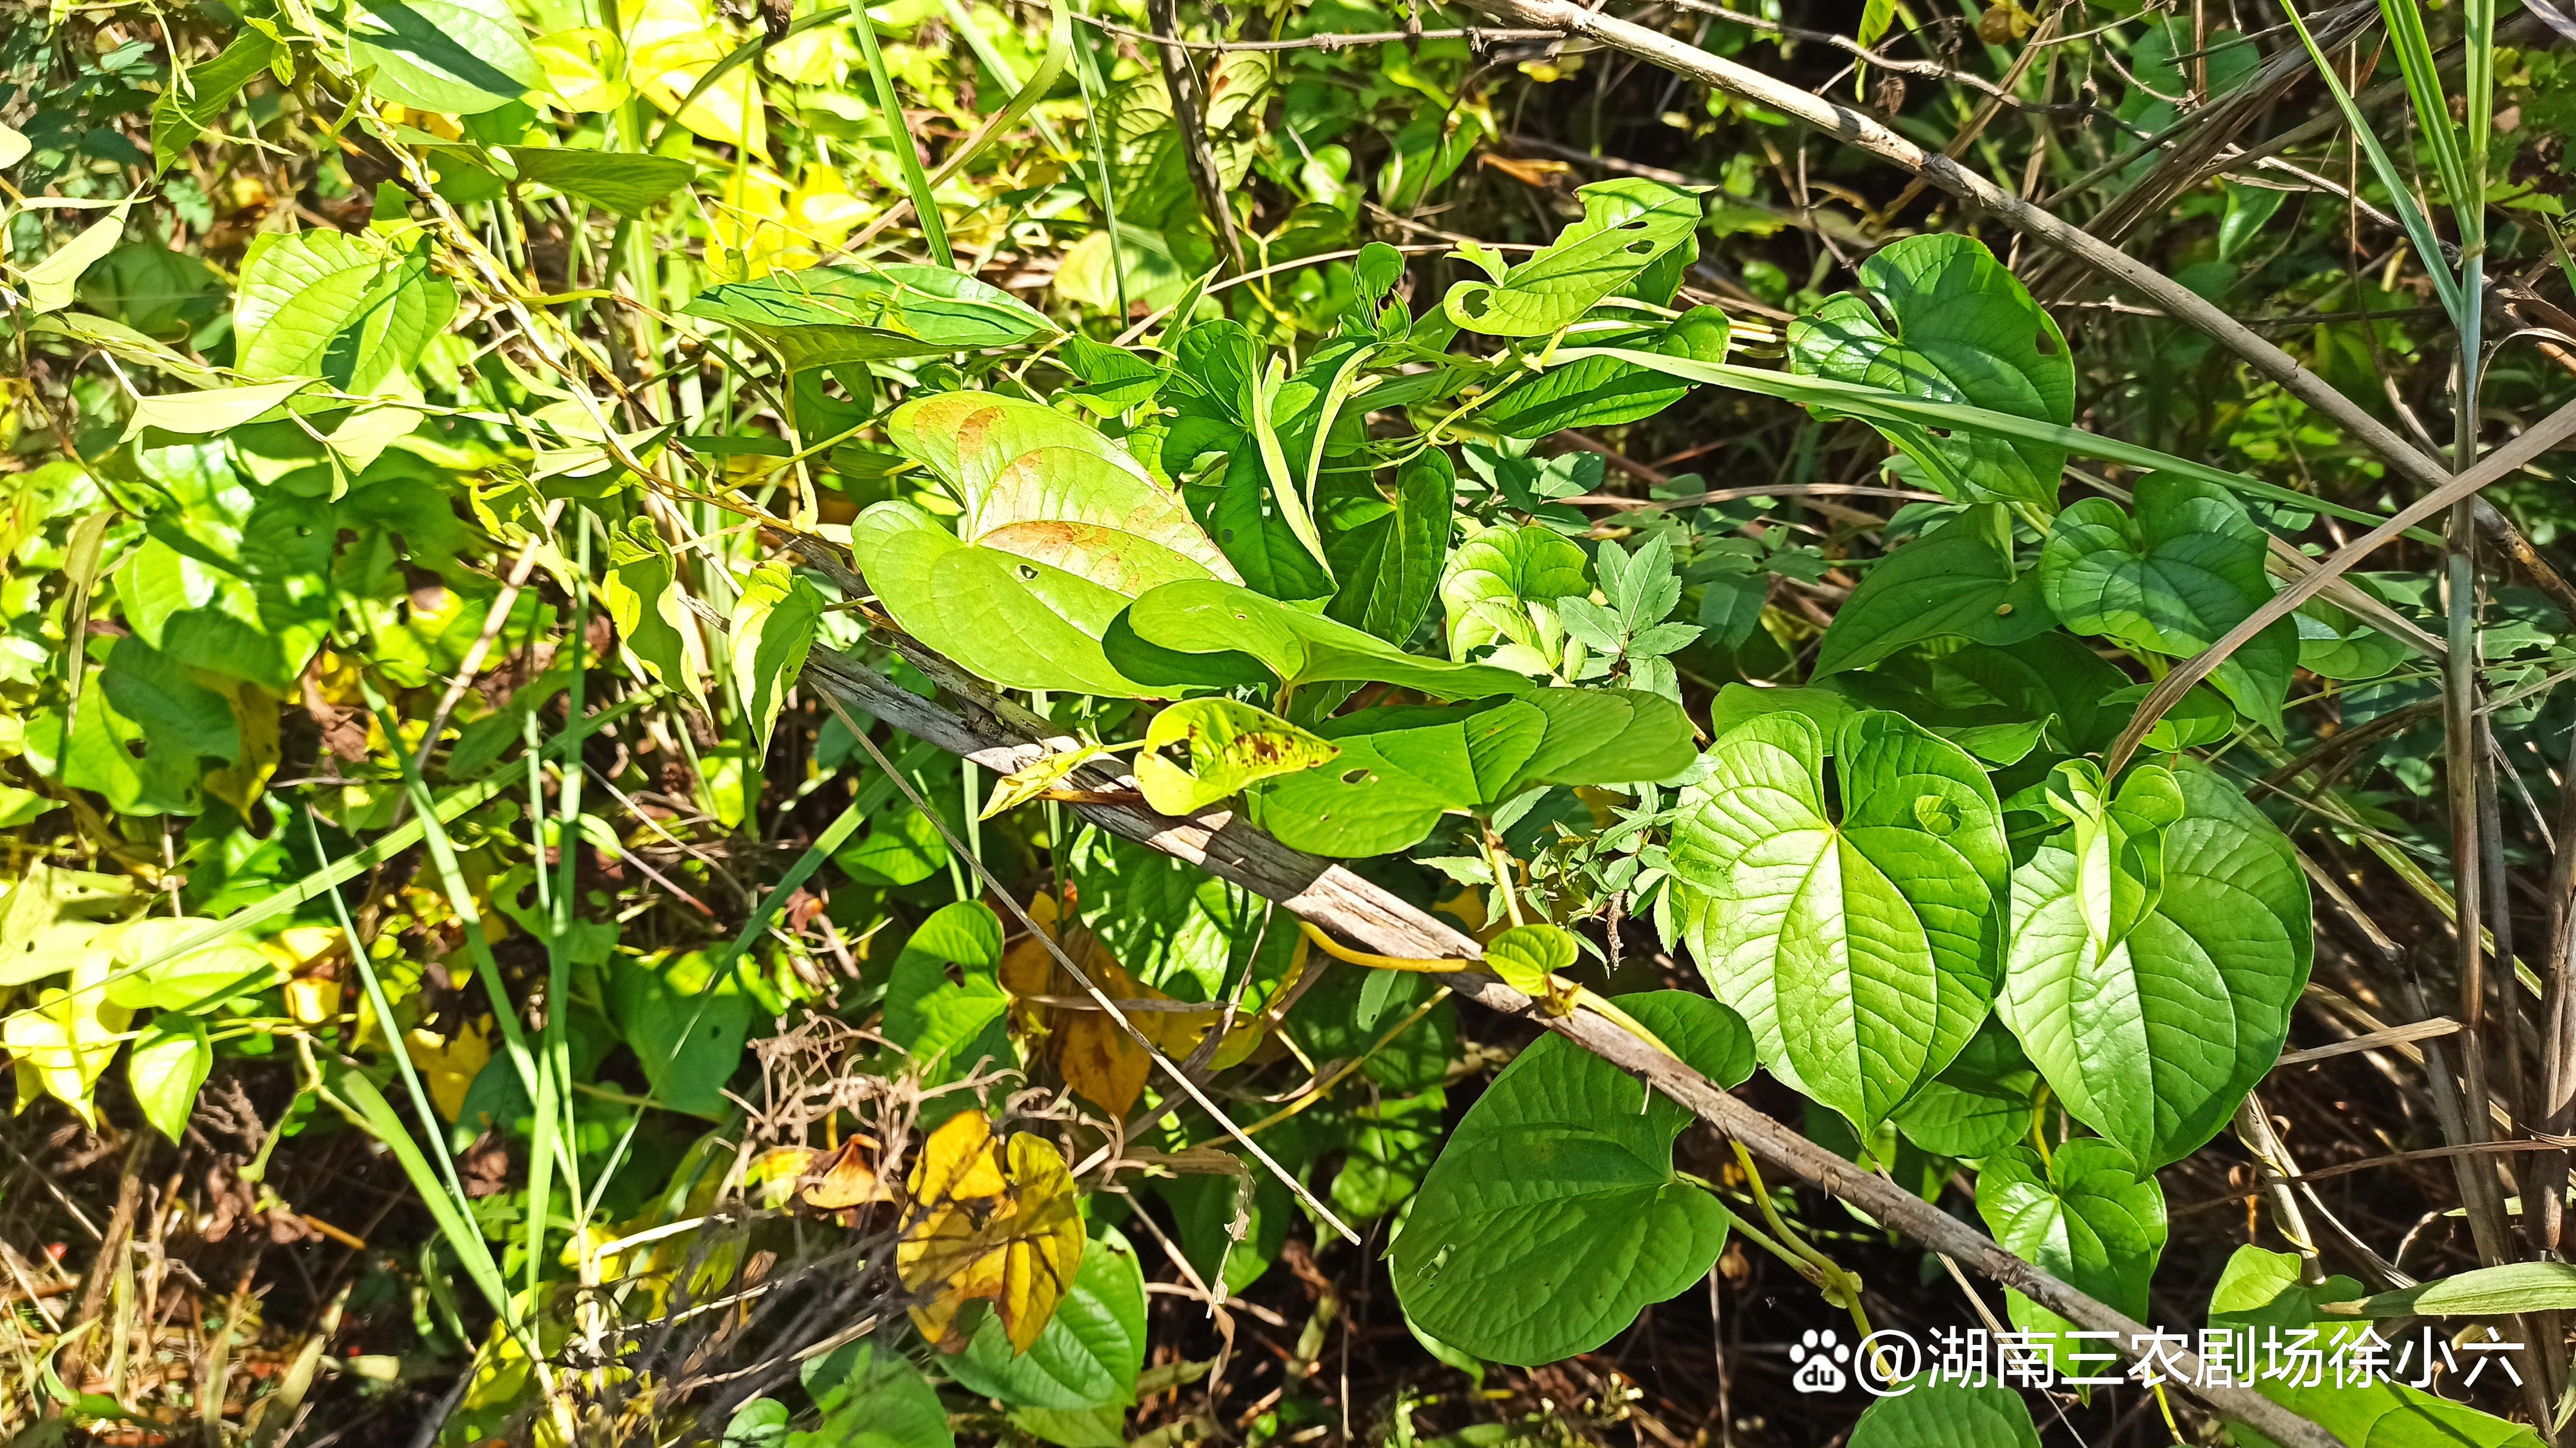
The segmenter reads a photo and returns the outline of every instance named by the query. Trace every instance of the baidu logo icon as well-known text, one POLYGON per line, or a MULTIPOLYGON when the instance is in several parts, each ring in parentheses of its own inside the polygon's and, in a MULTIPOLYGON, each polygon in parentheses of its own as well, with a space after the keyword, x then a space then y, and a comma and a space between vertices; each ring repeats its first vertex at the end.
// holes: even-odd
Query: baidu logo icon
POLYGON ((1811 1329, 1803 1333, 1800 1341, 1791 1345, 1788 1356, 1797 1366, 1791 1384, 1800 1392, 1813 1394, 1841 1392, 1847 1387, 1848 1379, 1842 1364, 1849 1359, 1850 1349, 1839 1341, 1835 1332, 1830 1328, 1819 1331, 1811 1329))

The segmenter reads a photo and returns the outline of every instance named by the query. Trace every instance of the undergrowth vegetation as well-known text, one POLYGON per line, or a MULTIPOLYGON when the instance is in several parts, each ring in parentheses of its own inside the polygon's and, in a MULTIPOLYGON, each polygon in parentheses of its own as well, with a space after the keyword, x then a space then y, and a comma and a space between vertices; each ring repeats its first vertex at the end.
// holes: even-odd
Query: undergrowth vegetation
POLYGON ((0 28, 0 888, 0 1025, 16 1115, 0 1132, 0 1432, 10 1444, 1263 1445, 2542 1445, 2567 1431, 2576 977, 2576 594, 2553 560, 2576 516, 2550 451, 2576 431, 2576 265, 2562 236, 2576 21, 2527 2, 1898 4, 1058 0, 220 0, 21 4, 0 28))

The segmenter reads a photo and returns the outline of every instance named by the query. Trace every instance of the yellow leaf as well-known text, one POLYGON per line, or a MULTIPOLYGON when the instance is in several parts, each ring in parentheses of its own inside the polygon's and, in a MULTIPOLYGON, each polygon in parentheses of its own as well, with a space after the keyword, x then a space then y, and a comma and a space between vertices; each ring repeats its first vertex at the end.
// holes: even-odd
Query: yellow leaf
POLYGON ((243 751, 238 762, 205 774, 202 781, 207 792, 232 807, 244 819, 254 818, 254 806, 280 761, 280 700, 253 682, 225 678, 207 671, 197 671, 195 677, 225 696, 236 723, 243 751))
POLYGON ((473 1080, 491 1058, 489 1018, 467 1024, 452 1038, 443 1038, 427 1029, 411 1030, 406 1048, 415 1067, 421 1072, 435 1108, 447 1121, 456 1121, 473 1080))
POLYGON ((606 112, 624 103, 630 93, 621 46, 613 34, 601 27, 582 27, 556 31, 538 38, 531 44, 548 87, 567 110, 584 113, 606 112))
POLYGON ((114 963, 108 952, 96 952, 74 970, 72 989, 50 988, 41 992, 33 1006, 20 1009, 0 1024, 0 1041, 12 1054, 23 1086, 30 1071, 44 1091, 69 1105, 87 1122, 96 1125, 91 1092, 115 1056, 134 1012, 107 1000, 103 984, 114 963))
POLYGON ((627 81, 686 129, 703 138, 757 153, 765 150, 764 112, 754 66, 735 66, 682 111, 682 103, 700 80, 735 47, 731 28, 719 20, 701 0, 646 0, 627 36, 627 81))
POLYGON ((290 1016, 302 1025, 317 1026, 334 1021, 339 1015, 343 989, 338 978, 323 976, 310 976, 293 979, 286 983, 284 994, 290 1016))
POLYGON ((912 1203, 897 1251, 898 1277, 910 1291, 930 1293, 930 1300, 912 1310, 915 1323, 926 1339, 939 1344, 967 1301, 992 1300, 1015 1351, 1026 1352, 1052 1316, 1077 1271, 1086 1238, 1067 1164, 1052 1143, 1030 1133, 1015 1134, 1005 1146, 993 1137, 989 1120, 979 1111, 966 1111, 946 1122, 925 1142, 910 1179, 912 1203))
POLYGON ((879 1145, 872 1137, 855 1132, 830 1157, 808 1168, 810 1179, 800 1192, 805 1203, 815 1208, 828 1211, 850 1209, 865 1203, 893 1200, 891 1188, 881 1180, 868 1155, 879 1145))

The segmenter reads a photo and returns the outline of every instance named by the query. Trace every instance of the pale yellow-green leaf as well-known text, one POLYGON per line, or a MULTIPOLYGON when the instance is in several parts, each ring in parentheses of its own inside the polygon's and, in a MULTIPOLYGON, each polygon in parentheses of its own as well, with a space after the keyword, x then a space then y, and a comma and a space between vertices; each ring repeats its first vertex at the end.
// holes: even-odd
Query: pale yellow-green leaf
POLYGON ((281 406, 296 393, 312 385, 314 378, 289 378, 278 381, 181 393, 138 397, 127 431, 129 438, 150 427, 179 435, 196 436, 224 433, 248 423, 281 406))
POLYGON ((1155 715, 1135 769, 1139 786, 1153 808, 1169 815, 1188 815, 1237 793, 1255 781, 1321 766, 1339 755, 1339 747, 1262 709, 1223 698, 1205 698, 1172 705, 1155 715), (1184 747, 1190 760, 1186 770, 1163 753, 1174 745, 1184 747))
POLYGON ((39 314, 59 311, 71 303, 76 286, 89 267, 107 255, 121 239, 128 203, 118 205, 108 216, 88 226, 46 258, 21 272, 32 311, 39 314))

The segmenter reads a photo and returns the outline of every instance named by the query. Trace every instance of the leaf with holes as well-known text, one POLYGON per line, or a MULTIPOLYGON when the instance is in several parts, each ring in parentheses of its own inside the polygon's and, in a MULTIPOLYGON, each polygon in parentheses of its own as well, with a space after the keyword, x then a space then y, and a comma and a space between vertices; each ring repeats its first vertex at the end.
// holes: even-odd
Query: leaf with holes
POLYGON ((1796 713, 1766 714, 1730 730, 1706 756, 1707 772, 1684 796, 1670 850, 1692 951, 1715 993, 1742 1013, 1773 1073, 1851 1120, 1865 1136, 1959 1054, 1989 1010, 2000 977, 2009 862, 1998 801, 1984 769, 1962 750, 1896 715, 1869 710, 1844 722, 1834 749, 1842 809, 1829 815, 1822 774, 1827 742, 1817 724, 1796 713))
MULTIPOLYGON (((935 266, 896 264, 865 267, 832 266, 772 273, 757 280, 720 285, 700 294, 686 309, 688 315, 739 327, 776 351, 789 372, 841 364, 997 350, 1055 334, 1057 329, 1040 313, 1007 292, 959 271, 935 266)), ((989 394, 947 394, 914 404, 937 409, 963 396, 994 404, 1012 400, 989 394)))
POLYGON ((1328 764, 1339 752, 1332 743, 1261 709, 1228 699, 1205 698, 1172 705, 1155 714, 1136 762, 1135 777, 1150 806, 1168 815, 1186 816, 1231 797, 1255 782, 1328 764), (1162 752, 1176 746, 1186 749, 1187 768, 1162 752))
POLYGON ((1690 241, 1702 216, 1698 192, 1638 178, 1621 178, 1580 187, 1576 193, 1586 209, 1583 218, 1563 229, 1555 242, 1510 270, 1499 282, 1472 280, 1454 284, 1441 304, 1444 315, 1461 330, 1506 337, 1541 337, 1569 326, 1663 255, 1690 241))
MULTIPOLYGON (((1640 1309, 1691 1287, 1707 1273, 1723 1244, 1731 1216, 1706 1190, 1681 1179, 1672 1165, 1672 1144, 1692 1119, 1687 1110, 1648 1092, 1631 1076, 1561 1037, 1547 1035, 1524 1051, 1469 1110, 1425 1179, 1390 1253, 1395 1288, 1407 1317, 1438 1338, 1485 1359, 1516 1364, 1543 1364, 1592 1350, 1626 1327, 1640 1309)), ((1722 1005, 1685 992, 1663 991, 1614 997, 1616 1003, 1720 1087, 1736 1085, 1750 1074, 1754 1057, 1743 1023, 1722 1005)))
MULTIPOLYGON (((2058 325, 1980 241, 1959 234, 1926 234, 1895 241, 1862 263, 1857 273, 1864 291, 1834 297, 1789 326, 1790 362, 1795 372, 1892 390, 1930 401, 1964 404, 2060 425, 2073 421, 2074 370, 2058 325)), ((1935 486, 1958 501, 2018 502, 2054 512, 2066 450, 2050 444, 1882 422, 1881 433, 1923 469, 1935 486)))

